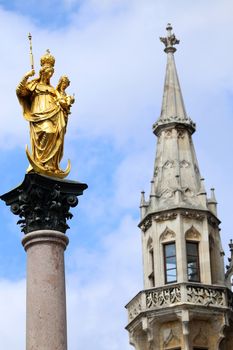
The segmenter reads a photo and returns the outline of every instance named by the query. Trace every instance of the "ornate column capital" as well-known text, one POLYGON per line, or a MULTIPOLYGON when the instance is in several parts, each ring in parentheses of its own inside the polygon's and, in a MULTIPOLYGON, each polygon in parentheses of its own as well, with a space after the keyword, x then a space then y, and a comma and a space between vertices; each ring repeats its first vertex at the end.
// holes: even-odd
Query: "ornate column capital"
POLYGON ((36 173, 26 174, 24 180, 21 185, 0 197, 10 208, 13 214, 18 215, 20 219, 16 222, 21 226, 21 231, 27 234, 30 232, 40 230, 53 230, 65 233, 68 228, 67 220, 73 217, 72 213, 69 211, 71 207, 77 206, 78 202, 78 196, 82 195, 84 190, 87 188, 87 185, 82 183, 43 176, 36 173))

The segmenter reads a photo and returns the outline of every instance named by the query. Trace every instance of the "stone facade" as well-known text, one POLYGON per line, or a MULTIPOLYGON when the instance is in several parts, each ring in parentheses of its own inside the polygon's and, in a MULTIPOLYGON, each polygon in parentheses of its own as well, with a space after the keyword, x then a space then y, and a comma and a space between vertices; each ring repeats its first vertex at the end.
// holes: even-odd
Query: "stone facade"
POLYGON ((168 36, 160 39, 164 43, 167 56, 167 65, 161 114, 158 120, 153 126, 153 130, 158 139, 154 168, 149 199, 142 193, 140 206, 141 218, 140 225, 142 236, 144 289, 127 304, 128 316, 128 324, 126 328, 129 332, 130 342, 137 350, 189 350, 193 349, 208 350, 232 350, 233 296, 231 289, 231 282, 233 271, 233 243, 231 248, 232 254, 226 278, 224 268, 224 255, 222 247, 219 226, 220 222, 217 216, 217 204, 213 188, 209 199, 205 191, 204 180, 201 176, 191 134, 195 131, 195 123, 187 116, 174 60, 175 44, 180 43, 171 32, 172 27, 167 25, 168 36))

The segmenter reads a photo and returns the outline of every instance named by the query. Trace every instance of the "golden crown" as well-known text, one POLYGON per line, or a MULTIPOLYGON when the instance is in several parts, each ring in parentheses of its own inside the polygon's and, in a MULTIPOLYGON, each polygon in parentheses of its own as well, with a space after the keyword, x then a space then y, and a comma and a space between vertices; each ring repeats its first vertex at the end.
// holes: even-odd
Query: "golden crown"
POLYGON ((51 55, 49 50, 46 50, 46 51, 45 55, 42 56, 40 60, 40 63, 42 67, 45 66, 50 67, 54 67, 55 62, 55 58, 51 55))

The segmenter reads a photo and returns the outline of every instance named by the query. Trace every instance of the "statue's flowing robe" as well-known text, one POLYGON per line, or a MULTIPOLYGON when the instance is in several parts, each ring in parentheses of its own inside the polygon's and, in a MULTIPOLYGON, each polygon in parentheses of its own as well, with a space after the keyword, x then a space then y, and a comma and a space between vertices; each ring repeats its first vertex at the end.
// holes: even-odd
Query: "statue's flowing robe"
POLYGON ((59 164, 63 155, 64 137, 66 129, 67 117, 57 99, 57 92, 52 86, 44 84, 36 79, 30 82, 20 83, 16 91, 19 101, 23 108, 23 114, 25 119, 30 122, 30 133, 32 157, 34 163, 38 166, 51 171, 60 172, 59 164))

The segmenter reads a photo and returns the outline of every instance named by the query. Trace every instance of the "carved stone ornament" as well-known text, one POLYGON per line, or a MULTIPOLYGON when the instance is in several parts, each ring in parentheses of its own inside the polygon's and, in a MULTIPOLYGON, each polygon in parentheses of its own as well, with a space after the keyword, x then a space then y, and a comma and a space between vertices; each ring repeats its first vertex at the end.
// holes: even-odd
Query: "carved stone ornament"
POLYGON ((165 138, 171 138, 172 136, 172 134, 171 130, 166 130, 165 133, 165 138))
MULTIPOLYGON (((212 307, 224 310, 228 307, 229 309, 233 310, 233 294, 227 287, 221 288, 210 286, 195 286, 197 285, 182 283, 184 284, 179 284, 157 288, 149 289, 139 293, 135 298, 131 300, 126 307, 128 311, 129 321, 130 322, 140 314, 144 314, 145 311, 151 311, 163 309, 172 306, 178 306, 181 304, 187 304, 195 306, 212 307)), ((188 330, 186 320, 182 320, 183 326, 183 334, 188 334, 188 330)))
POLYGON ((180 341, 178 337, 176 335, 172 329, 170 329, 168 334, 164 335, 164 345, 165 347, 169 346, 170 348, 170 346, 179 345, 180 341))
POLYGON ((176 116, 170 116, 172 117, 163 118, 159 118, 156 123, 153 124, 153 131, 155 135, 159 135, 159 134, 161 127, 162 126, 171 124, 175 124, 181 123, 181 124, 186 126, 191 132, 192 133, 194 132, 196 128, 196 124, 190 119, 192 118, 183 119, 182 117, 176 116))
POLYGON ((160 222, 168 220, 173 220, 177 218, 177 213, 173 212, 164 212, 166 213, 157 214, 153 216, 153 218, 156 222, 160 222))
POLYGON ((148 309, 156 307, 170 306, 168 305, 179 303, 181 300, 181 294, 180 287, 173 287, 165 289, 150 291, 146 292, 146 306, 148 309))
POLYGON ((141 294, 140 294, 134 298, 129 304, 128 307, 127 305, 129 321, 133 320, 136 316, 140 314, 142 310, 141 301, 141 294))
POLYGON ((205 324, 203 325, 202 323, 202 325, 199 329, 193 340, 193 344, 195 345, 204 346, 208 345, 208 337, 207 339, 205 332, 206 332, 206 328, 204 332, 203 327, 205 324))
POLYGON ((161 194, 161 198, 166 199, 168 199, 174 197, 174 191, 170 189, 165 189, 161 194))
POLYGON ((177 39, 176 38, 174 34, 173 34, 169 37, 160 37, 161 42, 163 42, 164 43, 166 47, 176 45, 174 44, 179 44, 179 40, 177 39))
POLYGON ((185 188, 183 191, 184 197, 187 198, 194 197, 194 192, 189 188, 185 188))
POLYGON ((191 286, 187 286, 187 301, 191 303, 196 304, 207 306, 226 306, 224 290, 212 288, 202 287, 191 286))
POLYGON ((193 225, 191 228, 187 230, 185 236, 186 240, 199 240, 201 239, 201 235, 194 227, 193 225))
POLYGON ((56 230, 65 233, 69 227, 66 222, 67 220, 72 218, 73 216, 70 212, 70 207, 75 207, 78 203, 78 196, 83 194, 83 192, 87 187, 87 185, 82 183, 65 180, 61 180, 41 175, 34 173, 26 174, 23 183, 16 188, 1 196, 0 198, 6 202, 6 205, 10 206, 12 213, 20 217, 19 221, 16 223, 20 225, 22 231, 26 234, 33 231, 49 229, 50 230, 56 230))
POLYGON ((181 211, 181 215, 186 218, 190 219, 194 219, 200 221, 202 221, 205 217, 206 216, 202 213, 195 211, 187 211, 183 210, 185 211, 181 211))
POLYGON ((163 164, 163 168, 167 169, 175 167, 174 166, 174 161, 168 160, 163 164))
POLYGON ((143 221, 142 225, 140 226, 142 231, 145 232, 151 227, 152 223, 152 218, 151 217, 147 218, 147 219, 143 221))
POLYGON ((175 232, 171 230, 167 227, 166 228, 160 236, 160 241, 167 241, 174 240, 176 236, 175 232))
POLYGON ((177 131, 177 135, 178 139, 184 139, 185 135, 186 132, 182 129, 178 129, 177 131))
POLYGON ((186 161, 187 160, 183 160, 181 161, 180 162, 180 167, 182 168, 186 168, 190 167, 190 162, 186 161))

